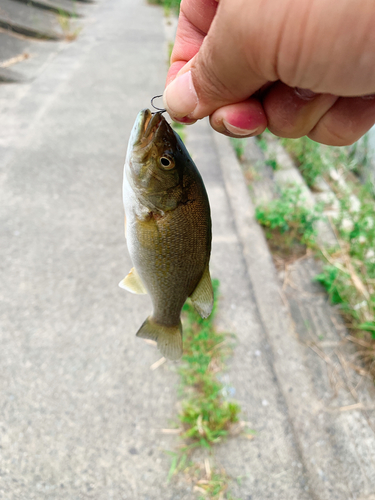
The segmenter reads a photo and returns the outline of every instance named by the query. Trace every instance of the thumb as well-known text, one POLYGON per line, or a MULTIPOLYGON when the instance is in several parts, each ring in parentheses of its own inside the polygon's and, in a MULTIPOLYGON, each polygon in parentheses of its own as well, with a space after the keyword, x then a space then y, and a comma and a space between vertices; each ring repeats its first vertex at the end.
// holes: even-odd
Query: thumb
MULTIPOLYGON (((164 105, 172 118, 196 120, 210 115, 216 110, 223 106, 240 102, 248 98, 266 83, 267 79, 256 72, 248 62, 248 56, 246 49, 248 45, 244 39, 248 37, 249 25, 241 22, 235 14, 236 10, 231 5, 232 1, 221 0, 216 14, 208 32, 197 54, 177 72, 175 79, 166 87, 164 94, 164 105), (244 26, 245 33, 241 33, 241 26, 244 26)), ((174 61, 177 68, 180 61, 174 61)))

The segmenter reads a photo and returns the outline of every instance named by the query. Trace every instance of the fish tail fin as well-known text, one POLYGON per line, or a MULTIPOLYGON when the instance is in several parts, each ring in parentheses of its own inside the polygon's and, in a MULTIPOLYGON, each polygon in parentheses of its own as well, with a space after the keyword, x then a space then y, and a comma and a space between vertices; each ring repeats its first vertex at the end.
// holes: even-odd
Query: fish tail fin
POLYGON ((157 342, 157 346, 163 356, 168 359, 173 360, 177 360, 181 358, 182 354, 182 327, 181 320, 177 326, 167 326, 159 324, 149 317, 145 321, 135 336, 145 339, 153 340, 157 342))

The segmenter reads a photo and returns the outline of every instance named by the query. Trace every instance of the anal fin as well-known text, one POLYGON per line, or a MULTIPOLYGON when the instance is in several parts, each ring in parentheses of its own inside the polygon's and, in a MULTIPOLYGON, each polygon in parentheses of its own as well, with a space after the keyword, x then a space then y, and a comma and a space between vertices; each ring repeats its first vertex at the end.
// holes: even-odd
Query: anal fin
POLYGON ((214 297, 213 293, 213 289, 208 264, 207 265, 201 279, 193 292, 190 296, 195 309, 199 313, 202 318, 207 318, 211 314, 213 306, 214 297))
POLYGON ((173 360, 177 360, 181 358, 182 354, 182 327, 181 322, 175 326, 167 326, 157 323, 149 316, 143 324, 135 336, 145 339, 153 340, 157 342, 157 346, 163 356, 168 359, 173 360))
POLYGON ((119 284, 120 287, 135 294, 147 294, 147 291, 138 273, 134 266, 128 274, 119 284))

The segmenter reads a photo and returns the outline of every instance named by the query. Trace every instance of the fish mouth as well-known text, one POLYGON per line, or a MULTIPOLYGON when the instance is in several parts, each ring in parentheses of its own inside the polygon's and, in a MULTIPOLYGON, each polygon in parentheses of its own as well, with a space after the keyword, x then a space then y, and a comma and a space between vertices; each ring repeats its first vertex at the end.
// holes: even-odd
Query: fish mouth
POLYGON ((156 134, 160 126, 164 119, 161 112, 153 113, 148 109, 143 109, 139 114, 136 121, 137 128, 134 146, 138 146, 143 147, 147 146, 152 140, 156 134))

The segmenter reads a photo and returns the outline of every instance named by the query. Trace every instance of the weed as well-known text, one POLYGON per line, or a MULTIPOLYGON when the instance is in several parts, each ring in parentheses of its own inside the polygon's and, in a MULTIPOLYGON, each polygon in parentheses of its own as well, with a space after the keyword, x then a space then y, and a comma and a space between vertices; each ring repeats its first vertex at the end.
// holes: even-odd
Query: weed
POLYGON ((243 163, 241 165, 243 172, 245 178, 248 184, 249 189, 252 189, 252 185, 251 183, 260 179, 261 177, 257 169, 252 165, 247 164, 243 163))
POLYGON ((238 159, 241 161, 243 158, 245 149, 246 139, 236 138, 230 138, 230 141, 238 159))
POLYGON ((150 4, 161 5, 162 5, 167 13, 171 11, 173 11, 178 14, 179 13, 181 0, 148 0, 150 4))
POLYGON ((186 471, 191 479, 195 483, 194 490, 195 492, 204 494, 198 497, 198 500, 225 500, 241 500, 239 499, 235 499, 228 490, 228 486, 231 479, 227 474, 224 469, 215 466, 212 470, 209 465, 207 469, 207 460, 205 461, 206 467, 199 466, 198 464, 190 464, 186 471))
POLYGON ((371 333, 372 334, 372 338, 375 339, 375 321, 367 321, 361 324, 357 327, 361 330, 367 331, 371 333))
POLYGON ((315 276, 314 280, 320 282, 326 289, 329 295, 332 304, 343 304, 345 301, 342 291, 345 287, 346 281, 347 276, 342 276, 342 272, 338 268, 333 265, 324 265, 322 273, 315 276))
POLYGON ((181 123, 177 122, 172 122, 171 125, 174 131, 180 136, 181 140, 185 143, 186 140, 185 125, 181 123))
MULTIPOLYGON (((219 381, 216 374, 223 366, 224 357, 229 353, 230 349, 225 342, 227 335, 216 332, 213 326, 213 320, 217 302, 215 299, 214 309, 209 318, 203 319, 196 313, 192 305, 188 301, 184 306, 183 311, 186 315, 186 323, 184 327, 184 342, 185 350, 182 360, 182 364, 179 370, 182 386, 186 388, 182 411, 179 417, 184 427, 183 437, 188 439, 192 443, 198 442, 200 446, 208 449, 213 444, 221 441, 223 437, 227 436, 230 425, 237 422, 240 409, 236 403, 227 401, 222 394, 223 385, 219 381)), ((213 281, 214 288, 217 296, 218 282, 213 281)))
POLYGON ((335 147, 319 144, 306 137, 298 139, 281 139, 282 144, 295 160, 300 171, 306 182, 310 187, 314 188, 316 181, 319 177, 323 177, 327 178, 327 173, 333 168, 343 168, 347 171, 357 172, 360 168, 359 162, 355 159, 355 149, 348 147, 335 147))
MULTIPOLYGON (((208 319, 202 319, 189 301, 183 307, 184 327, 184 353, 179 371, 181 382, 180 394, 183 398, 181 411, 179 417, 183 430, 181 435, 185 443, 178 453, 170 452, 172 459, 168 477, 169 481, 176 472, 183 471, 193 479, 197 492, 202 492, 212 500, 222 498, 228 487, 229 478, 223 470, 210 469, 203 474, 201 467, 190 460, 191 453, 195 449, 211 450, 213 445, 221 441, 227 436, 232 425, 237 422, 240 409, 239 404, 227 400, 224 396, 224 388, 218 377, 218 373, 223 370, 225 358, 230 354, 231 348, 227 341, 229 335, 215 331, 213 324, 217 304, 218 288, 218 280, 213 280, 215 299, 213 311, 208 319)), ((225 498, 230 499, 229 492, 225 498)))
POLYGON ((266 165, 270 166, 274 171, 278 170, 279 167, 278 166, 276 158, 271 158, 265 161, 266 165))
MULTIPOLYGON (((354 174, 361 173, 361 161, 365 163, 367 159, 367 143, 364 139, 362 160, 355 147, 330 147, 316 143, 305 137, 300 139, 282 139, 281 143, 294 159, 305 180, 310 187, 317 188, 317 179, 322 176, 337 198, 340 213, 331 222, 338 244, 335 248, 320 248, 322 257, 325 261, 322 271, 316 278, 326 289, 332 303, 338 307, 344 318, 347 326, 354 334, 365 339, 366 351, 360 352, 368 363, 370 372, 375 376, 375 229, 374 186, 369 182, 362 187, 354 174)), ((301 204, 301 192, 296 189, 282 192, 279 199, 256 209, 256 218, 266 229, 266 234, 277 267, 281 261, 303 255, 300 243, 317 248, 316 240, 315 223, 321 216, 321 206, 311 211, 301 204)), ((265 153, 269 165, 274 166, 274 160, 268 150, 266 137, 263 133, 257 143, 265 153)))
POLYGON ((326 289, 332 304, 338 304, 347 324, 352 329, 370 333, 373 339, 375 339, 375 323, 374 319, 375 307, 375 294, 370 295, 364 292, 367 289, 361 280, 359 273, 355 271, 349 263, 348 267, 338 264, 331 264, 323 266, 323 271, 315 277, 315 280, 321 283, 326 289))
POLYGON ((342 194, 339 199, 340 203, 340 214, 335 222, 338 228, 340 238, 349 245, 349 255, 356 260, 361 262, 367 278, 371 279, 375 279, 375 255, 374 251, 375 245, 375 216, 374 201, 369 192, 369 188, 366 185, 357 189, 357 196, 342 194))
POLYGON ((313 187, 318 177, 321 176, 329 170, 330 164, 326 157, 326 150, 319 144, 306 137, 298 139, 282 139, 281 142, 285 149, 290 153, 297 163, 298 167, 308 186, 313 187))
POLYGON ((369 137, 370 137, 368 132, 358 141, 349 147, 348 157, 353 166, 352 171, 363 180, 370 181, 369 191, 375 196, 375 187, 374 180, 375 179, 371 180, 371 159, 373 156, 372 149, 370 146, 369 137))
MULTIPOLYGON (((229 478, 225 473, 225 471, 217 471, 219 472, 213 471, 210 479, 201 479, 196 482, 196 489, 203 490, 204 496, 200 496, 198 500, 206 500, 208 496, 211 500, 216 499, 223 498, 224 493, 226 493, 228 486, 228 482, 229 478)), ((234 498, 229 494, 227 494, 227 499, 234 498)))
POLYGON ((60 10, 57 18, 64 35, 65 41, 74 41, 77 37, 82 29, 82 27, 73 27, 73 23, 72 20, 77 18, 76 14, 71 15, 62 10, 60 10))
MULTIPOLYGON (((308 208, 304 199, 301 188, 297 186, 281 189, 279 198, 270 202, 265 205, 256 207, 256 218, 262 226, 271 230, 276 230, 283 235, 288 246, 292 246, 293 242, 297 241, 303 244, 311 247, 315 247, 317 234, 316 227, 316 222, 322 217, 321 213, 322 211, 321 207, 308 208)), ((271 237, 272 232, 266 231, 266 236, 271 237)))
POLYGON ((321 273, 314 278, 325 287, 332 303, 339 308, 348 326, 356 335, 369 339, 369 349, 364 355, 364 359, 370 362, 370 370, 375 377, 374 348, 370 341, 375 339, 375 217, 373 190, 371 183, 360 185, 353 173, 361 169, 348 148, 334 148, 316 144, 306 138, 296 140, 282 140, 283 144, 294 156, 304 177, 309 185, 313 185, 318 175, 323 175, 339 201, 339 215, 331 221, 338 243, 335 248, 327 249, 321 248, 322 255, 326 262, 321 273))
POLYGON ((374 250, 375 240, 375 218, 374 201, 366 185, 356 189, 356 196, 352 194, 353 188, 346 192, 338 192, 340 207, 339 217, 334 221, 336 228, 336 235, 339 243, 338 247, 327 251, 326 258, 330 262, 323 267, 323 271, 316 278, 326 289, 333 304, 338 304, 346 320, 349 327, 357 331, 368 332, 375 340, 375 254, 374 250))
POLYGON ((257 136, 257 141, 258 145, 263 152, 266 152, 268 148, 268 145, 266 140, 263 135, 262 133, 261 135, 257 136))

